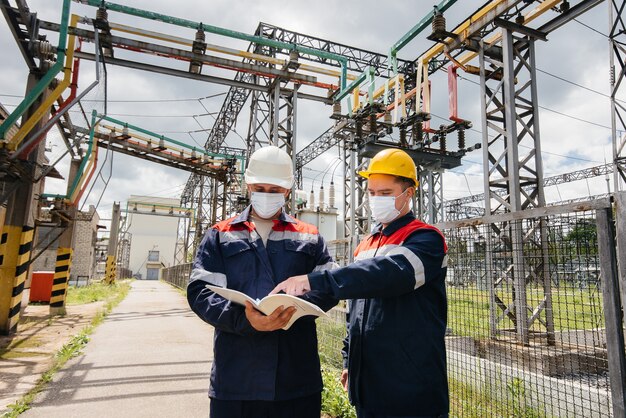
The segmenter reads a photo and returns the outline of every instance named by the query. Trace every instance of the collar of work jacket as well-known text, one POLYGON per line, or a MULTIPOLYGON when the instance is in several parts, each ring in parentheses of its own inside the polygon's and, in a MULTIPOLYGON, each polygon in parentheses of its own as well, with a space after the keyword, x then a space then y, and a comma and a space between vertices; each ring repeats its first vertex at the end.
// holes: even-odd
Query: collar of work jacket
POLYGON ((372 228, 371 235, 373 236, 381 232, 385 236, 389 236, 416 219, 415 215, 411 210, 408 213, 394 220, 390 223, 384 229, 382 223, 378 223, 372 228))
MULTIPOLYGON (((252 209, 251 205, 249 205, 238 215, 230 222, 231 225, 244 224, 249 230, 253 230, 255 228, 249 220, 250 216, 250 212, 252 209)), ((279 216, 278 220, 282 222, 296 224, 297 220, 289 215, 285 211, 283 207, 279 216)))

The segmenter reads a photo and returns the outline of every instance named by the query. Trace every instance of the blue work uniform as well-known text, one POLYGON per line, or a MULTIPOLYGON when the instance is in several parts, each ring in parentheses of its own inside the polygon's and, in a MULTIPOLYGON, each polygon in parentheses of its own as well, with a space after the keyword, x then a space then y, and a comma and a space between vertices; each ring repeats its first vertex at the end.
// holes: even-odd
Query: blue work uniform
MULTIPOLYGON (((238 290, 255 299, 262 299, 277 285, 289 277, 322 270, 336 266, 329 255, 324 241, 315 227, 300 221, 282 212, 273 225, 265 245, 249 218, 250 206, 239 215, 216 224, 207 231, 197 252, 187 290, 187 297, 192 310, 202 319, 214 327, 214 358, 210 380, 209 397, 226 401, 282 401, 314 395, 322 390, 322 382, 314 317, 308 316, 299 319, 287 330, 261 332, 254 329, 246 318, 244 307, 230 302, 206 288, 206 283, 238 290)), ((303 297, 326 311, 336 305, 337 300, 330 295, 312 292, 303 297)))
POLYGON ((449 405, 446 366, 445 336, 447 316, 445 277, 447 269, 447 249, 443 235, 435 228, 418 220, 410 213, 391 222, 384 230, 379 223, 370 235, 361 242, 355 252, 355 262, 343 268, 308 274, 311 289, 341 299, 349 299, 348 336, 344 345, 344 367, 348 369, 349 392, 350 400, 364 416, 447 416, 449 405))

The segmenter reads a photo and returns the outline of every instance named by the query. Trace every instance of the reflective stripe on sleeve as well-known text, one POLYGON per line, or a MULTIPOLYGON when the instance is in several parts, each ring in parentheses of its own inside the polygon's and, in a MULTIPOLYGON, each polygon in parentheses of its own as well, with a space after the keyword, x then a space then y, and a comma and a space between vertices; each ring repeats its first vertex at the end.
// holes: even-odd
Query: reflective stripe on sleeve
POLYGON ((316 272, 328 270, 336 268, 337 268, 340 266, 336 263, 331 261, 322 265, 318 265, 314 268, 313 272, 316 272))
POLYGON ((424 266, 422 262, 418 256, 406 247, 399 246, 384 254, 388 257, 397 254, 404 256, 414 269, 415 277, 415 285, 414 290, 421 286, 425 283, 425 271, 424 266))
POLYGON ((190 277, 190 283, 196 280, 200 280, 212 285, 214 285, 222 287, 226 287, 227 284, 226 275, 222 273, 212 272, 203 269, 197 268, 192 270, 190 277))

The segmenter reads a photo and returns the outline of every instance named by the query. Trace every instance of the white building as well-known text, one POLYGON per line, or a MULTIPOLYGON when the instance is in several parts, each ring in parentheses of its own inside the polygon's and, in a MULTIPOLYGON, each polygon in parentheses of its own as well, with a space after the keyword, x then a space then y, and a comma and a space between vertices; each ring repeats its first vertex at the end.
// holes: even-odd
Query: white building
POLYGON ((178 207, 180 203, 178 199, 131 195, 128 201, 127 208, 121 207, 122 211, 128 210, 126 213, 122 212, 122 216, 127 216, 125 226, 131 238, 129 267, 135 277, 142 279, 160 279, 160 267, 168 267, 174 265, 174 260, 178 223, 178 217, 169 215, 170 209, 178 207))

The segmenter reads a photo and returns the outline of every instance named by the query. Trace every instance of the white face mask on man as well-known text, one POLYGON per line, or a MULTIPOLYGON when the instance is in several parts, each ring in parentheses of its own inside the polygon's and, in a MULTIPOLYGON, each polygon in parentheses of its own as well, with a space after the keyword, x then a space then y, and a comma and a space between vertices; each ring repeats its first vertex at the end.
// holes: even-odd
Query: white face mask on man
POLYGON ((283 193, 275 193, 253 192, 251 194, 251 203, 255 213, 260 217, 264 219, 268 219, 275 215, 285 204, 285 197, 283 193))
POLYGON ((406 192, 406 190, 397 196, 369 196, 369 204, 372 215, 376 221, 384 224, 388 224, 397 218, 401 213, 401 211, 408 202, 408 199, 407 201, 400 210, 396 209, 395 203, 396 199, 406 192))

